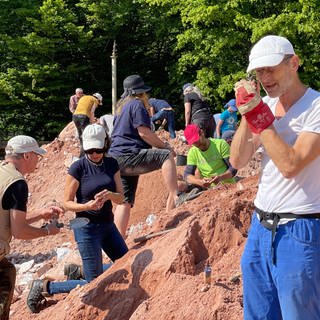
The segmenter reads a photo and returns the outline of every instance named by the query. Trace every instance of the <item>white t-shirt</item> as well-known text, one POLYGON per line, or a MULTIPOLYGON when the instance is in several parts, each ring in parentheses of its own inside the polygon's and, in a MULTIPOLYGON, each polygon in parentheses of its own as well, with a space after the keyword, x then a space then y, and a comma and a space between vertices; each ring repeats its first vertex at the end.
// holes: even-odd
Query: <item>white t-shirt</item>
POLYGON ((114 115, 111 114, 107 114, 102 116, 99 119, 99 123, 105 128, 106 132, 110 138, 113 130, 114 115))
MULTIPOLYGON (((320 157, 318 157, 293 178, 284 178, 280 172, 262 147, 262 172, 260 177, 257 195, 254 202, 255 206, 262 210, 269 212, 276 212, 280 213, 289 212, 297 214, 303 214, 320 213, 320 157)), ((273 123, 277 132, 286 143, 293 146, 300 132, 309 132, 320 133, 320 93, 314 90, 309 88, 306 92, 288 111, 285 116, 273 123)), ((269 98, 263 99, 269 106, 275 115, 275 107, 279 98, 269 98)))

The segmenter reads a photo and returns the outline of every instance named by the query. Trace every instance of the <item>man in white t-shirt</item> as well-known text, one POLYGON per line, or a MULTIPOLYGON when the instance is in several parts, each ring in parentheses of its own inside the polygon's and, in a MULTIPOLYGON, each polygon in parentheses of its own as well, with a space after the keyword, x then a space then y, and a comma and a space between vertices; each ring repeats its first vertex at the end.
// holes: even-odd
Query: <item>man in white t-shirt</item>
POLYGON ((262 101, 250 81, 242 80, 235 85, 237 107, 242 116, 242 120, 232 142, 230 160, 233 167, 239 169, 245 166, 259 146, 262 146, 262 172, 260 177, 257 195, 254 201, 255 210, 241 262, 243 278, 244 319, 281 319, 285 320, 298 319, 320 319, 320 267, 320 176, 319 172, 320 162, 320 93, 304 85, 298 77, 299 59, 295 53, 291 43, 285 38, 277 36, 266 36, 256 43, 251 50, 247 72, 253 72, 268 95, 262 101))

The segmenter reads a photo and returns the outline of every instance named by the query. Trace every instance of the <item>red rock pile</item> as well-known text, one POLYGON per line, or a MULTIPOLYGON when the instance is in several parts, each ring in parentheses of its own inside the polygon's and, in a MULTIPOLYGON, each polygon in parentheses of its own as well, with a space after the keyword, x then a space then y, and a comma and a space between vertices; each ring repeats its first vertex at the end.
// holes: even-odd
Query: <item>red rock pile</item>
MULTIPOLYGON (((39 314, 31 315, 25 305, 27 290, 16 290, 15 301, 12 306, 11 320, 32 319, 68 319, 87 320, 95 319, 125 320, 160 319, 192 320, 223 319, 234 320, 242 318, 242 298, 240 264, 240 258, 244 245, 253 207, 252 201, 256 192, 258 166, 254 160, 246 169, 238 173, 242 176, 252 176, 240 180, 237 184, 206 191, 197 198, 182 205, 168 214, 164 213, 166 194, 160 171, 145 175, 140 178, 137 194, 137 202, 130 219, 131 231, 126 240, 130 249, 128 253, 97 279, 86 286, 73 290, 70 294, 58 295, 48 299, 46 305, 39 314), (171 228, 171 231, 138 244, 133 241, 136 236, 171 228), (210 287, 204 287, 203 270, 207 260, 212 267, 212 281, 210 287), (144 221, 152 213, 156 218, 149 227, 144 221)), ((41 161, 36 172, 28 176, 30 192, 29 211, 33 210, 53 200, 62 201, 65 175, 72 156, 78 154, 78 143, 74 133, 74 128, 71 123, 53 142, 46 146, 48 153, 41 161)), ((59 269, 61 274, 62 265, 57 263, 56 248, 64 245, 73 250, 76 248, 71 230, 64 229, 59 235, 27 241, 12 240, 12 258, 18 263, 34 259, 36 263, 41 262, 42 271, 37 273, 43 277, 49 276, 59 269)), ((177 135, 176 139, 170 141, 180 153, 186 153, 188 148, 177 135)), ((62 221, 66 223, 74 214, 68 211, 62 221)), ((161 132, 160 136, 167 140, 169 134, 161 132)))

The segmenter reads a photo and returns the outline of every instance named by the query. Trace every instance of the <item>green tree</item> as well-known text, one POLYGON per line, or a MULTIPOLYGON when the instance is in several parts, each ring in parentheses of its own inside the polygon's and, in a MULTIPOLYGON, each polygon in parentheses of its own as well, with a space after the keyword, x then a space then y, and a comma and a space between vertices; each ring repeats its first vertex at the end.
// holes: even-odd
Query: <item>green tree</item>
POLYGON ((221 1, 199 0, 147 0, 152 5, 166 5, 171 4, 173 13, 179 12, 180 17, 184 30, 177 37, 177 45, 175 49, 179 56, 177 63, 177 69, 176 79, 195 82, 209 98, 217 111, 225 100, 233 96, 233 85, 237 80, 245 75, 249 52, 253 43, 266 34, 278 34, 288 37, 293 43, 297 52, 301 57, 303 74, 302 79, 315 88, 319 88, 319 59, 317 58, 319 50, 319 1, 315 0, 285 1, 278 2, 261 0, 229 0, 221 1))

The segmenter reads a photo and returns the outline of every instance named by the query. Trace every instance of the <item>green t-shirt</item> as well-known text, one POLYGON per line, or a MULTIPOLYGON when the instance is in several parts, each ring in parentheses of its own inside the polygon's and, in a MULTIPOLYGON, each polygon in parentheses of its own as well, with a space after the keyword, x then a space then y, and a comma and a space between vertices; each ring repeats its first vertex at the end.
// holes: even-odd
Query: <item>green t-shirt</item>
MULTIPOLYGON (((209 138, 210 142, 209 148, 205 152, 196 147, 192 146, 189 151, 187 157, 187 165, 192 165, 197 167, 202 177, 209 178, 215 175, 221 174, 225 172, 228 168, 226 164, 222 159, 230 157, 230 146, 225 140, 221 139, 217 139, 209 138)), ((223 180, 223 182, 231 183, 235 182, 234 178, 223 180)))

